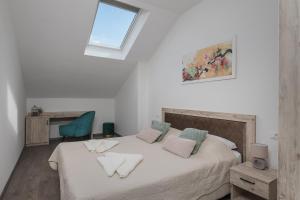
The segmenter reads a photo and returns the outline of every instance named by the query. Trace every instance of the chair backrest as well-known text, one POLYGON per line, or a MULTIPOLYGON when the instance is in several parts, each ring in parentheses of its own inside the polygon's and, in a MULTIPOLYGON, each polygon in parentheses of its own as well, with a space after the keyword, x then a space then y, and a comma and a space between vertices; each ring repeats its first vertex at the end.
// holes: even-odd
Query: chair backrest
POLYGON ((91 111, 87 112, 81 115, 80 117, 73 121, 73 123, 78 124, 79 124, 80 127, 86 127, 84 128, 88 130, 87 131, 91 132, 92 131, 92 127, 95 116, 95 111, 91 111))

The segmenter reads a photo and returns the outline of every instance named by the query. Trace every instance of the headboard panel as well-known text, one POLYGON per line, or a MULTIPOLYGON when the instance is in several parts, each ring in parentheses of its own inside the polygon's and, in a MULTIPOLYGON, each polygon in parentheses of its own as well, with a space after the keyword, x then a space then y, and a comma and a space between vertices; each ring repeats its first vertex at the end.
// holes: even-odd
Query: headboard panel
POLYGON ((204 130, 208 130, 210 134, 220 136, 229 140, 237 144, 238 150, 241 154, 244 161, 250 159, 250 148, 252 143, 255 143, 256 117, 252 115, 233 114, 225 113, 208 112, 191 110, 190 110, 163 108, 162 113, 163 121, 171 123, 173 128, 178 128, 176 129, 182 130, 186 128, 196 128, 204 130))

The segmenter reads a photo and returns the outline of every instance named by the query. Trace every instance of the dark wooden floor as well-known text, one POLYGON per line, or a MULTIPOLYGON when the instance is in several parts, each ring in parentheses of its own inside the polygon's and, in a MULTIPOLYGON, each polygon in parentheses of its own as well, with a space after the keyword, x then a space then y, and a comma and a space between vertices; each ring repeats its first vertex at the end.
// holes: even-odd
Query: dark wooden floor
POLYGON ((3 196, 3 200, 43 200, 50 199, 56 200, 60 199, 60 194, 58 172, 51 170, 48 164, 48 160, 51 154, 55 147, 59 144, 58 140, 50 142, 52 143, 48 146, 26 147, 23 152, 20 159, 10 180, 3 196))
MULTIPOLYGON (((3 200, 60 200, 60 195, 59 180, 58 173, 50 168, 48 164, 48 160, 55 147, 62 141, 58 140, 52 140, 48 146, 26 147, 23 152, 20 159, 3 195, 3 200)), ((230 198, 228 197, 221 199, 223 200, 227 200, 230 198)))

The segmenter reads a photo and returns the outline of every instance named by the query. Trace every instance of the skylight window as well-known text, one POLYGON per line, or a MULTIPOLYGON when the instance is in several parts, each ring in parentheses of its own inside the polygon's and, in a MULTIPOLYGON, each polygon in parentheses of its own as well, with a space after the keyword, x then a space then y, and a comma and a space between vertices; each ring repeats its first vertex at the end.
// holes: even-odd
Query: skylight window
POLYGON ((92 31, 89 42, 89 45, 109 48, 116 49, 122 49, 127 38, 134 25, 136 19, 139 12, 139 8, 134 7, 117 1, 111 0, 100 0, 97 11, 92 31))

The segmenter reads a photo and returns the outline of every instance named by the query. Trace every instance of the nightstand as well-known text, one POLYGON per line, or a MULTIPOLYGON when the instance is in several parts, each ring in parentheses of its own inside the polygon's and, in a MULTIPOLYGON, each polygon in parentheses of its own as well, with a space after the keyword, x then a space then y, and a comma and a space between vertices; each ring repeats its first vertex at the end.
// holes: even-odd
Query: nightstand
POLYGON ((231 196, 231 200, 277 200, 277 171, 272 169, 262 170, 257 169, 253 168, 251 162, 246 162, 239 165, 235 166, 230 169, 231 196))

